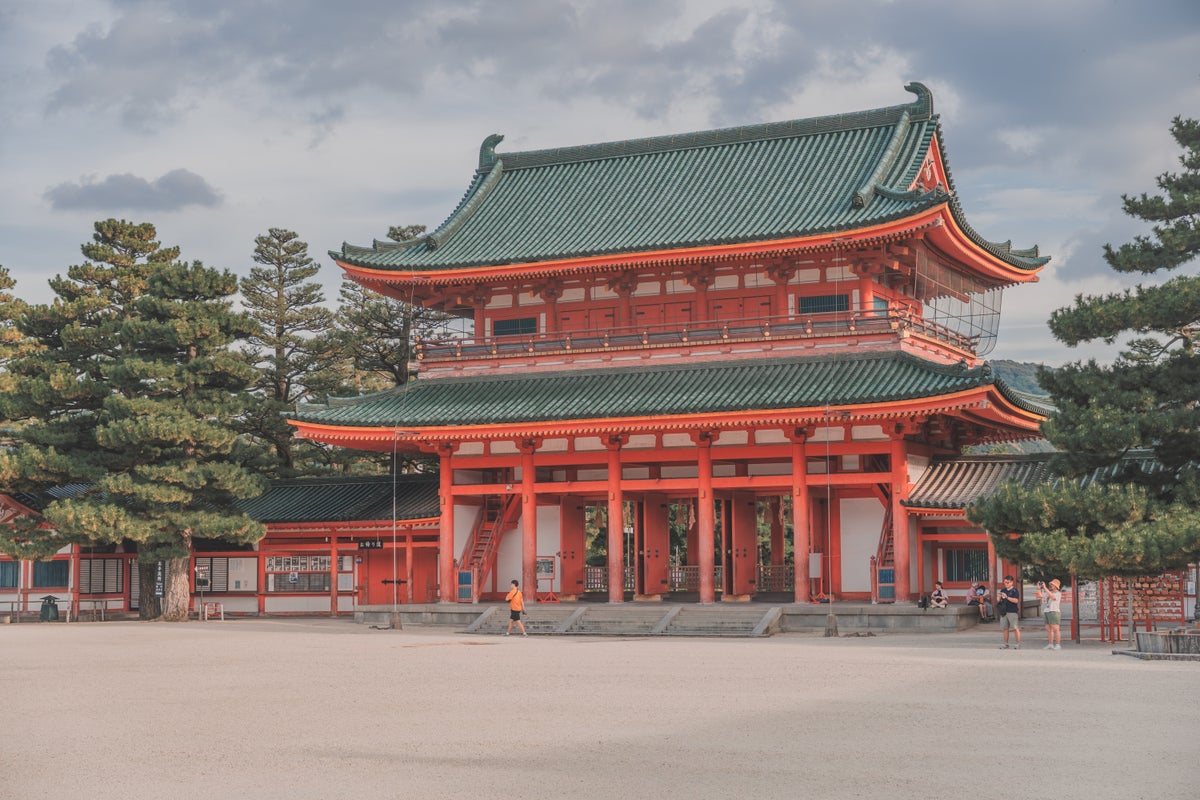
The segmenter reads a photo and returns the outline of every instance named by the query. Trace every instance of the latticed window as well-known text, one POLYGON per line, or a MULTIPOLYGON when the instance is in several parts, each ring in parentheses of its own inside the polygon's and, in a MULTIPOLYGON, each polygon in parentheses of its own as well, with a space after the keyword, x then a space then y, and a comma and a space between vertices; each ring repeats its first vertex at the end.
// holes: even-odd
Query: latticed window
POLYGON ((33 572, 33 587, 37 588, 60 587, 65 587, 69 585, 69 571, 70 565, 68 561, 53 561, 51 562, 35 562, 33 572))
POLYGON ((16 588, 18 584, 19 570, 19 562, 11 561, 13 562, 0 562, 0 588, 16 588))
POLYGON ((534 316, 529 318, 507 319, 498 319, 493 321, 493 334, 497 336, 530 335, 537 333, 537 326, 538 320, 534 316))
POLYGON ((944 551, 945 567, 945 581, 950 582, 960 582, 964 583, 979 582, 987 582, 989 578, 989 569, 988 558, 986 549, 972 548, 949 548, 944 551))
POLYGON ((812 314, 838 312, 847 312, 850 307, 849 294, 836 294, 834 295, 825 295, 803 296, 799 297, 799 310, 801 314, 812 314))
POLYGON ((80 571, 79 594, 120 594, 123 590, 124 562, 120 559, 80 559, 80 571))

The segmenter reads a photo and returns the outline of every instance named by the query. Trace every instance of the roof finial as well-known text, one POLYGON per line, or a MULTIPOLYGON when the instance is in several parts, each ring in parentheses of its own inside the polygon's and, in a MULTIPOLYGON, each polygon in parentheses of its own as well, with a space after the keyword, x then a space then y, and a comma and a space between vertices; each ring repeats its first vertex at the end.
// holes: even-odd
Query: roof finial
POLYGON ((481 145, 479 155, 479 164, 478 168, 480 171, 489 170, 495 163, 497 159, 495 148, 505 137, 501 134, 492 134, 487 137, 481 145))
POLYGON ((923 84, 919 82, 911 82, 905 85, 905 90, 917 95, 917 100, 911 104, 914 108, 911 116, 914 121, 922 121, 931 118, 934 113, 934 106, 932 92, 923 84))

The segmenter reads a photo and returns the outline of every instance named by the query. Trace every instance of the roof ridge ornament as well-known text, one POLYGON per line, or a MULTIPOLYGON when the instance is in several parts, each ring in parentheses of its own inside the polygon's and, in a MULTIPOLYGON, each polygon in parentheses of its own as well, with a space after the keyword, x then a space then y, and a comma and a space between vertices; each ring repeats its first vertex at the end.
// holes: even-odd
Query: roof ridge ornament
POLYGON ((904 86, 905 90, 917 95, 917 99, 911 104, 912 108, 911 117, 914 121, 925 121, 931 119, 934 115, 934 105, 932 92, 922 83, 913 81, 904 86))
POLYGON ((851 203, 854 208, 863 208, 869 203, 882 179, 892 167, 910 128, 910 111, 905 110, 895 124, 890 140, 875 168, 865 184, 854 193, 851 203))
POLYGON ((501 134, 495 133, 486 137, 480 146, 478 170, 481 172, 490 170, 497 160, 497 155, 495 151, 495 147, 506 138, 501 134))

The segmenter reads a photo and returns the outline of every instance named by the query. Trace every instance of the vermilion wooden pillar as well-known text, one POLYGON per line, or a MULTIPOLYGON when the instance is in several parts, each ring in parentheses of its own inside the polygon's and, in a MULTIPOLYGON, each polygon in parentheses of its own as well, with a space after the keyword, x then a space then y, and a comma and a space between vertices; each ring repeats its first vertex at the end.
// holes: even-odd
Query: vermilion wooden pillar
POLYGON ((456 603, 457 585, 454 525, 453 475, 451 459, 453 445, 445 444, 438 447, 440 460, 439 469, 440 484, 439 491, 440 512, 439 525, 439 557, 440 561, 439 592, 439 602, 444 603, 456 603))
POLYGON ((527 440, 520 445, 521 459, 521 496, 522 512, 521 517, 522 539, 522 589, 527 602, 537 602, 537 579, 536 575, 537 533, 534 453, 537 445, 537 441, 527 440))
POLYGON ((902 436, 898 435, 892 439, 891 454, 891 511, 893 534, 895 569, 895 601, 906 602, 912 600, 911 581, 909 523, 907 509, 901 502, 907 498, 908 488, 907 457, 907 445, 902 436))
POLYGON ((621 603, 624 599, 623 542, 624 532, 623 495, 621 485, 622 470, 620 460, 620 450, 623 443, 623 437, 608 437, 607 481, 608 489, 607 543, 608 593, 610 602, 621 603))
POLYGON ((711 447, 715 434, 711 432, 703 432, 692 435, 698 447, 698 509, 697 513, 699 544, 699 566, 700 570, 699 591, 699 603, 715 603, 714 573, 715 565, 715 524, 714 501, 712 486, 712 456, 711 447))
POLYGON ((331 586, 330 589, 330 616, 336 616, 338 612, 338 552, 337 545, 338 539, 336 530, 332 530, 329 537, 330 555, 331 560, 330 573, 331 586))
POLYGON ((810 601, 809 555, 811 548, 811 524, 810 495, 807 480, 807 433, 803 430, 795 430, 791 436, 792 483, 791 487, 792 499, 794 586, 794 599, 796 603, 806 603, 810 601))

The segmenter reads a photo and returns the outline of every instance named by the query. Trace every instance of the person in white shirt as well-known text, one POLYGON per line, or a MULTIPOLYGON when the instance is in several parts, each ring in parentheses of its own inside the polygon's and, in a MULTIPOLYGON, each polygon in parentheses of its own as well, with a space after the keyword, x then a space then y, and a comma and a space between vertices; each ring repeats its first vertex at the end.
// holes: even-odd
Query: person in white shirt
POLYGON ((1052 579, 1048 586, 1042 582, 1038 582, 1037 597, 1041 602, 1044 621, 1048 639, 1048 644, 1042 649, 1055 650, 1061 650, 1061 582, 1057 579, 1052 579))

